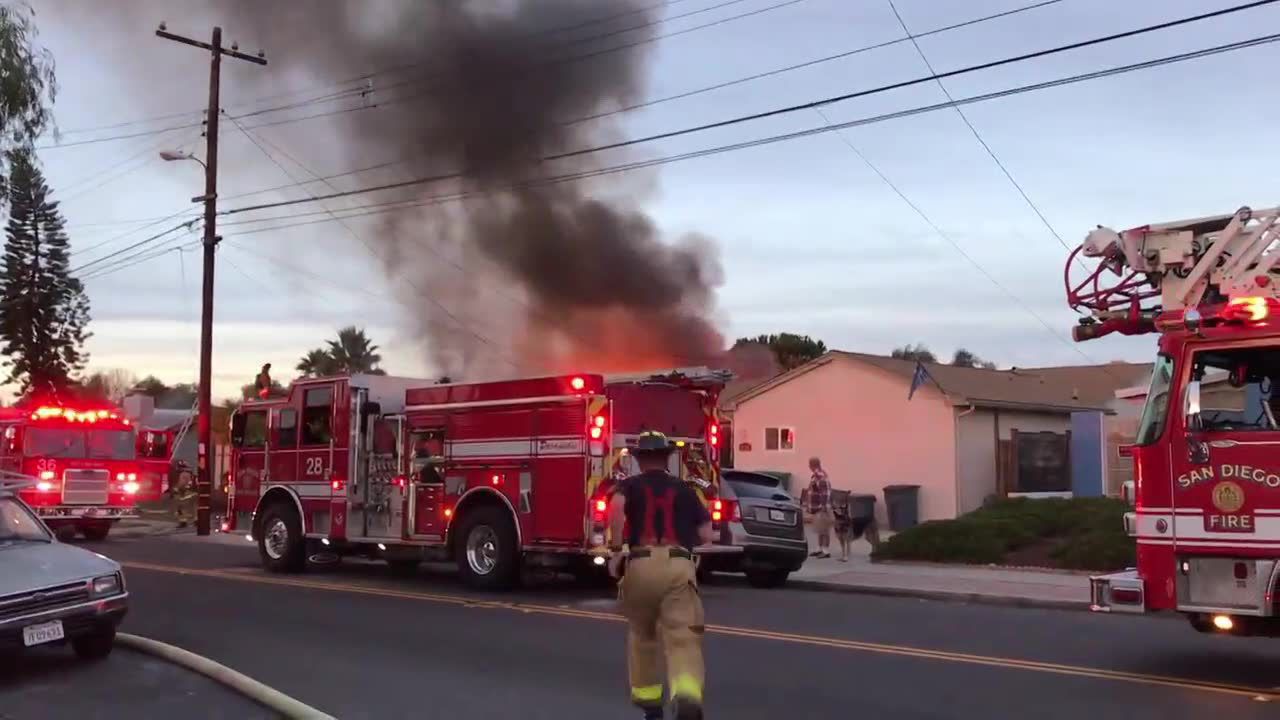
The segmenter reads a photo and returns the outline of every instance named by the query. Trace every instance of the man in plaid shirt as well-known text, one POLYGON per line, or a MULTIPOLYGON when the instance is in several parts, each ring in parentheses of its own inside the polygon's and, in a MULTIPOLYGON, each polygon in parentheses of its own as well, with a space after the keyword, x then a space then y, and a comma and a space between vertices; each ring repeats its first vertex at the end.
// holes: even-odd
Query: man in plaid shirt
POLYGON ((830 558, 829 546, 833 519, 831 504, 831 485, 826 472, 821 466, 820 458, 813 457, 808 461, 811 472, 811 480, 806 491, 808 509, 813 519, 813 527, 818 536, 818 550, 810 555, 816 558, 830 558))

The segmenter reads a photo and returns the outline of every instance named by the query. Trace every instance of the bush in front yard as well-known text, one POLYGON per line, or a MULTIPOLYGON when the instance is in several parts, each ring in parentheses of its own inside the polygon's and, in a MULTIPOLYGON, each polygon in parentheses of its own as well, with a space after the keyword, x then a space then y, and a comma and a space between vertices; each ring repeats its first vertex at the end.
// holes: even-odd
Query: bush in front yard
POLYGON ((1122 517, 1127 508, 1123 502, 1108 498, 1042 499, 1012 498, 997 501, 955 520, 932 521, 896 534, 873 552, 873 558, 971 564, 1033 563, 1069 569, 1106 570, 1122 568, 1133 564, 1134 542, 1124 533, 1122 517))

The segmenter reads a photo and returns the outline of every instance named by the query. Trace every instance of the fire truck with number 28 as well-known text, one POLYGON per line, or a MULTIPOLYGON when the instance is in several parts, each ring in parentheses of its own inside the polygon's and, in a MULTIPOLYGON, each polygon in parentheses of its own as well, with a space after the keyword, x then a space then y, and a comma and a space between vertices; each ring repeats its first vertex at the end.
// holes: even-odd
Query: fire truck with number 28
MULTIPOLYGON (((670 472, 694 484, 718 522, 725 514, 718 495, 720 442, 716 403, 729 374, 701 367, 626 376, 587 374, 451 384, 366 374, 295 381, 285 397, 248 401, 232 416, 232 478, 222 531, 247 533, 258 545, 264 567, 277 572, 301 571, 310 560, 347 554, 381 558, 400 571, 412 571, 424 559, 454 560, 464 580, 473 587, 497 590, 513 587, 525 565, 583 574, 601 572, 607 552, 606 497, 614 481, 636 471, 628 449, 644 430, 662 430, 675 445, 670 472)), ((699 552, 733 552, 736 548, 719 544, 699 552)))
POLYGON ((34 485, 18 492, 52 530, 61 534, 78 531, 90 540, 104 539, 119 519, 138 515, 135 504, 141 490, 135 429, 117 408, 97 405, 76 407, 52 403, 38 403, 0 409, 0 470, 36 478, 34 485))
POLYGON ((1110 612, 1175 611, 1184 614, 1198 631, 1249 635, 1280 636, 1280 289, 1280 208, 1255 210, 1245 207, 1232 214, 1142 227, 1120 232, 1099 226, 1068 259, 1066 287, 1070 306, 1090 313, 1074 331, 1078 341, 1116 332, 1128 335, 1159 333, 1158 354, 1134 444, 1120 449, 1134 460, 1134 480, 1124 485, 1123 494, 1135 507, 1124 518, 1128 533, 1136 539, 1136 569, 1092 578, 1092 610, 1110 612), (1081 256, 1098 259, 1099 265, 1082 283, 1071 282, 1072 264, 1081 256))

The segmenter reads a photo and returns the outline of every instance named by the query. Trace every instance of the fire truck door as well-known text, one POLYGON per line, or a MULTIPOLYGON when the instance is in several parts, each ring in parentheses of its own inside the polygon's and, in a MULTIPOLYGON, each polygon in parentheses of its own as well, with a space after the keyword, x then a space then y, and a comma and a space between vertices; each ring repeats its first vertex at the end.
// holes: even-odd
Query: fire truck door
POLYGON ((364 436, 360 445, 365 462, 361 471, 362 477, 364 512, 364 535, 371 537, 393 538, 401 536, 403 525, 403 511, 405 490, 397 481, 400 463, 398 454, 401 423, 400 418, 388 418, 370 415, 364 423, 364 436))
POLYGON ((1182 423, 1175 424, 1171 447, 1174 509, 1179 511, 1173 524, 1175 544, 1189 549, 1208 545, 1269 542, 1280 545, 1280 422, 1280 353, 1275 345, 1237 346, 1199 350, 1191 356, 1191 380, 1181 399, 1182 423))

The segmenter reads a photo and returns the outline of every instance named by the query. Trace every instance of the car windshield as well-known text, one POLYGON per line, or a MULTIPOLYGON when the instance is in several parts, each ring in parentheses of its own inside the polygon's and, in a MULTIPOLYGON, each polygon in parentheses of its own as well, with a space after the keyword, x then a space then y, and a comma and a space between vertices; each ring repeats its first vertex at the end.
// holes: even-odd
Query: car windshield
POLYGON ((1149 445, 1158 440, 1161 435, 1168 416, 1169 394, 1173 370, 1173 358, 1168 355, 1160 355, 1154 367, 1153 373, 1135 442, 1138 446, 1149 445))
POLYGON ((17 500, 11 496, 0 496, 0 545, 8 543, 28 541, 35 542, 49 542, 50 538, 42 523, 17 500))
POLYGON ((56 458, 79 458, 125 460, 134 459, 136 455, 136 445, 133 432, 122 430, 88 430, 65 428, 45 428, 33 427, 25 432, 24 451, 29 456, 56 458))
POLYGON ((729 483, 736 495, 741 498, 752 498, 777 500, 789 497, 778 479, 763 475, 733 473, 735 474, 725 476, 725 480, 729 483))

